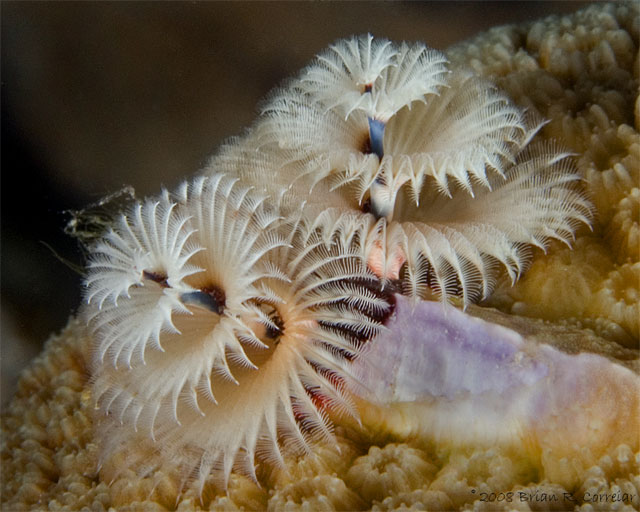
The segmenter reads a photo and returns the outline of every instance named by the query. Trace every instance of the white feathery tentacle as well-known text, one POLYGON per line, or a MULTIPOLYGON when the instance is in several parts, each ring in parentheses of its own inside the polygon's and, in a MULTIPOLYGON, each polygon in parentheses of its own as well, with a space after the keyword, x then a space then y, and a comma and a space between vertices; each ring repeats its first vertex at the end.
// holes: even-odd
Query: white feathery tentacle
POLYGON ((555 145, 535 143, 519 152, 513 164, 505 167, 504 176, 492 176, 489 187, 482 189, 472 198, 459 188, 449 198, 436 193, 422 193, 421 208, 415 209, 408 200, 397 216, 397 228, 405 232, 404 250, 410 255, 408 259, 424 269, 411 269, 410 289, 425 289, 426 281, 420 284, 415 279, 432 280, 439 295, 462 294, 465 303, 486 297, 490 293, 495 275, 495 263, 500 261, 514 282, 523 271, 529 258, 527 247, 531 245, 544 249, 552 238, 568 243, 573 239, 573 234, 580 225, 588 225, 593 214, 591 204, 577 188, 579 178, 567 154, 559 151, 555 145), (445 281, 452 284, 451 288, 444 286, 445 281))
POLYGON ((281 151, 284 159, 274 165, 290 177, 308 182, 308 194, 321 180, 329 180, 338 193, 352 193, 362 210, 368 200, 369 210, 379 217, 393 218, 398 194, 402 188, 410 188, 413 200, 417 204, 426 179, 432 178, 443 193, 448 194, 452 184, 464 187, 472 197, 477 186, 488 187, 491 173, 500 174, 529 137, 524 114, 490 83, 463 71, 452 72, 448 86, 437 95, 427 95, 394 111, 378 136, 377 147, 370 119, 364 112, 355 112, 345 120, 337 110, 327 110, 312 93, 304 94, 302 86, 296 83, 274 95, 264 108, 262 120, 257 124, 255 131, 258 147, 275 159, 281 151), (351 190, 339 190, 346 185, 351 185, 351 190))
POLYGON ((189 313, 178 297, 191 289, 185 280, 201 270, 189 260, 201 249, 194 240, 194 230, 189 224, 189 217, 176 211, 175 205, 164 198, 156 201, 150 200, 134 206, 101 241, 94 246, 88 265, 86 284, 87 315, 97 336, 95 350, 100 363, 107 357, 112 366, 123 365, 130 368, 133 363, 144 363, 147 346, 163 351, 160 339, 161 331, 176 331, 172 318, 174 314, 189 313))
POLYGON ((489 188, 489 170, 502 174, 505 165, 511 161, 526 139, 527 131, 524 117, 520 110, 511 104, 506 96, 498 91, 493 85, 466 72, 458 71, 452 73, 450 82, 438 97, 400 113, 391 120, 387 129, 388 137, 385 141, 388 154, 399 157, 399 161, 388 164, 395 174, 405 174, 411 182, 413 197, 418 200, 423 178, 432 176, 444 194, 449 194, 450 179, 473 195, 475 183, 489 188))
POLYGON ((386 122, 395 112, 415 101, 424 101, 424 96, 436 93, 444 81, 446 59, 444 55, 419 43, 411 45, 404 43, 399 47, 386 39, 374 38, 371 34, 339 41, 321 54, 300 74, 300 88, 326 110, 334 110, 347 120, 354 112, 362 112, 368 117, 386 122))

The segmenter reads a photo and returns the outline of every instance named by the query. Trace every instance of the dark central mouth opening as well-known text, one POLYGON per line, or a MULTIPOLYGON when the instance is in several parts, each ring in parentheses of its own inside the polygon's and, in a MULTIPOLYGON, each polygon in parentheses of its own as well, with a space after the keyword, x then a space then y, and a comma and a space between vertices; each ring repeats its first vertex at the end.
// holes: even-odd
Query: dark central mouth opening
POLYGON ((142 273, 143 274, 143 278, 154 282, 161 286, 163 288, 168 288, 169 286, 167 280, 168 278, 166 274, 159 272, 149 271, 144 269, 142 273))
POLYGON ((360 148, 360 152, 364 154, 373 154, 373 151, 371 145, 371 139, 369 134, 367 132, 367 134, 363 141, 360 148))
MULTIPOLYGON (((274 325, 268 325, 266 331, 266 336, 271 339, 275 339, 283 334, 284 326, 284 322, 282 318, 275 309, 269 316, 274 325)), ((278 342, 276 340, 276 345, 278 342)))

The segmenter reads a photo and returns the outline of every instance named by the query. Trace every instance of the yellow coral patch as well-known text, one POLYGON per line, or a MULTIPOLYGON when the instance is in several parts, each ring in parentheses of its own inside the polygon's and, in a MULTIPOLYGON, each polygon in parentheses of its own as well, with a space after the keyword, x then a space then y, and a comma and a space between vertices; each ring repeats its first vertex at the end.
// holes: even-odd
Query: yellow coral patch
POLYGON ((453 62, 470 62, 476 72, 494 77, 516 102, 549 120, 543 131, 544 137, 557 140, 572 149, 588 195, 596 207, 593 234, 582 231, 574 245, 574 251, 551 249, 548 256, 536 255, 531 268, 522 280, 512 289, 506 282, 490 300, 491 305, 509 312, 551 320, 570 321, 593 328, 602 336, 634 346, 638 345, 637 306, 633 302, 640 289, 640 282, 631 269, 624 270, 616 266, 638 261, 640 253, 638 186, 640 182, 640 101, 638 97, 638 26, 631 21, 640 15, 637 3, 616 3, 585 9, 565 18, 548 18, 523 27, 510 27, 490 32, 470 42, 455 47, 447 53, 453 62), (631 280, 622 285, 618 275, 621 271, 631 280))
POLYGON ((417 449, 404 445, 389 444, 382 448, 375 446, 371 447, 368 454, 357 459, 346 474, 346 479, 350 487, 354 489, 369 502, 376 501, 382 501, 386 496, 400 492, 410 492, 421 488, 434 477, 437 469, 434 465, 428 462, 426 454, 417 449))
POLYGON ((612 218, 607 230, 608 236, 611 242, 611 247, 617 257, 617 262, 622 263, 628 260, 632 262, 638 262, 640 259, 640 188, 633 188, 628 195, 619 202, 615 209, 615 213, 612 218))
MULTIPOLYGON (((637 340, 640 331, 639 327, 640 317, 640 294, 639 290, 640 274, 640 263, 626 263, 610 272, 602 283, 594 298, 587 312, 592 317, 602 316, 610 319, 624 328, 637 340)), ((637 343, 631 345, 637 348, 637 343)))

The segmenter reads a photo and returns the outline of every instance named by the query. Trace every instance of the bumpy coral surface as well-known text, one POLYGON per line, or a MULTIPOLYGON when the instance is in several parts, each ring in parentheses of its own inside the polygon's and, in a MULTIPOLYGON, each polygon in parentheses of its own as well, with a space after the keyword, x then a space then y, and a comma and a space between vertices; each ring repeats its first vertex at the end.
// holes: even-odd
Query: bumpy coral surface
POLYGON ((640 112, 638 108, 638 4, 613 4, 583 10, 570 17, 540 20, 523 29, 519 27, 496 28, 472 42, 456 46, 448 54, 452 60, 468 63, 478 73, 491 76, 516 102, 550 121, 543 129, 544 136, 559 139, 575 153, 577 164, 597 211, 592 233, 582 229, 571 255, 560 245, 554 246, 544 258, 537 254, 527 276, 514 287, 506 286, 488 302, 512 313, 554 320, 570 319, 576 324, 591 328, 606 337, 611 333, 613 323, 624 331, 627 346, 637 347, 639 334, 640 304, 638 300, 638 272, 634 265, 640 260, 640 244, 638 240, 638 185, 640 181, 640 112), (571 277, 557 279, 560 272, 569 272, 571 277))
MULTIPOLYGON (((72 319, 62 334, 49 340, 44 351, 23 375, 16 395, 3 419, 2 460, 2 503, 5 510, 200 510, 620 510, 638 510, 640 503, 640 452, 637 445, 617 444, 593 463, 585 465, 580 454, 559 459, 543 453, 540 460, 526 457, 512 447, 458 446, 375 427, 376 422, 339 421, 333 442, 316 444, 311 452, 287 459, 284 470, 259 465, 256 472, 260 487, 247 476, 232 473, 225 492, 208 480, 201 489, 180 475, 177 466, 169 463, 150 472, 100 471, 98 442, 93 433, 94 404, 89 379, 88 333, 83 323, 72 319)), ((576 153, 576 162, 597 211, 592 230, 582 227, 571 250, 559 243, 535 253, 528 274, 513 287, 502 282, 486 303, 511 314, 523 333, 549 320, 544 331, 545 340, 570 353, 594 351, 637 371, 640 259, 638 243, 638 188, 640 160, 640 104, 638 98, 638 4, 596 5, 565 18, 551 18, 520 26, 500 27, 449 50, 448 59, 471 67, 478 74, 492 78, 518 104, 550 120, 542 129, 542 137, 558 139, 576 153)), ((472 313, 502 323, 494 311, 476 306, 472 313)), ((144 446, 151 460, 155 455, 153 445, 144 446)), ((118 467, 117 457, 108 464, 118 467)))

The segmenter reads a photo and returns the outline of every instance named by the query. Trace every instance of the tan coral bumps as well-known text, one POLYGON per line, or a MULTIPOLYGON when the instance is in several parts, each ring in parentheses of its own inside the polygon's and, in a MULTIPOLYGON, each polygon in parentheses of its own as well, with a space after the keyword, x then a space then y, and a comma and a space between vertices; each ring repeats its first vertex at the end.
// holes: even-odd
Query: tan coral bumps
MULTIPOLYGON (((587 286, 577 296, 576 307, 558 315, 553 301, 547 303, 528 290, 536 282, 551 290, 570 284, 562 280, 566 272, 553 272, 555 283, 545 278, 544 255, 536 254, 530 274, 512 293, 496 296, 496 303, 514 312, 537 315, 562 321, 572 316, 612 339, 634 341, 632 317, 637 308, 637 253, 633 253, 633 198, 637 180, 638 121, 633 119, 637 92, 637 24, 638 8, 631 3, 591 7, 565 19, 552 18, 530 25, 498 28, 452 50, 448 55, 471 66, 478 73, 498 76, 498 82, 519 105, 535 109, 550 121, 542 130, 542 136, 559 139, 577 153, 576 160, 598 211, 593 233, 580 231, 573 253, 559 245, 551 247, 547 271, 559 262, 587 286), (583 69, 596 70, 605 62, 607 73, 578 73, 583 69)), ((225 509, 242 506, 251 510, 287 504, 293 508, 318 506, 385 510, 414 507, 512 509, 517 505, 482 502, 479 493, 525 492, 525 496, 557 496, 561 500, 567 492, 575 501, 560 503, 566 509, 575 506, 637 509, 639 486, 639 455, 626 446, 618 447, 591 468, 581 468, 570 459, 564 462, 578 472, 581 485, 569 489, 509 454, 477 449, 477 453, 441 453, 432 446, 410 446, 397 438, 394 442, 413 455, 404 459, 425 470, 424 486, 418 487, 408 479, 392 478, 392 463, 380 468, 380 477, 389 484, 387 497, 359 492, 363 479, 354 468, 368 467, 362 463, 347 466, 330 450, 318 449, 291 467, 291 479, 285 480, 258 467, 262 490, 245 477, 232 474, 227 497, 206 485, 201 502, 197 489, 184 489, 177 506, 178 510, 225 509), (628 498, 615 504, 593 501, 598 494, 628 498), (294 485, 297 467, 307 468, 298 485, 294 485), (324 463, 302 463, 318 456, 324 463), (311 466, 318 474, 308 475, 311 466)), ((24 375, 17 395, 3 420, 3 453, 2 500, 7 509, 105 509, 110 506, 155 509, 175 508, 180 488, 170 466, 147 477, 126 471, 109 487, 95 474, 98 450, 90 433, 92 399, 89 394, 83 344, 87 343, 82 325, 73 321, 61 336, 50 341, 42 355, 24 375)), ((352 447, 342 450, 351 462, 379 451, 395 450, 380 433, 357 433, 350 427, 337 431, 338 441, 352 447)), ((552 508, 558 504, 529 499, 517 504, 519 510, 552 508)))
POLYGON ((576 153, 576 161, 597 212, 592 233, 584 229, 579 232, 574 254, 563 256, 564 248, 554 245, 549 252, 555 263, 543 261, 539 253, 526 277, 512 289, 502 288, 491 303, 514 313, 551 319, 569 319, 630 347, 638 347, 640 314, 638 271, 636 265, 640 257, 638 234, 638 187, 640 183, 640 121, 638 108, 638 3, 613 3, 602 6, 585 9, 570 17, 542 19, 523 30, 514 27, 495 29, 471 42, 457 46, 448 53, 453 61, 469 62, 477 73, 497 76, 496 82, 509 93, 516 103, 533 110, 550 121, 542 130, 542 135, 560 140, 576 153), (569 280, 560 282, 556 277, 569 257, 572 261, 569 280), (561 302, 559 315, 555 297, 569 295, 561 302), (587 255, 598 253, 594 260, 587 255))

